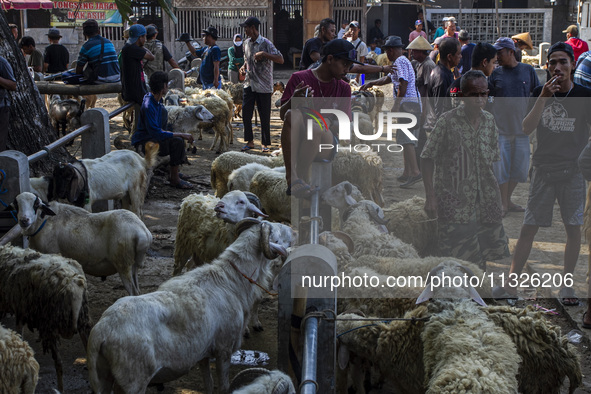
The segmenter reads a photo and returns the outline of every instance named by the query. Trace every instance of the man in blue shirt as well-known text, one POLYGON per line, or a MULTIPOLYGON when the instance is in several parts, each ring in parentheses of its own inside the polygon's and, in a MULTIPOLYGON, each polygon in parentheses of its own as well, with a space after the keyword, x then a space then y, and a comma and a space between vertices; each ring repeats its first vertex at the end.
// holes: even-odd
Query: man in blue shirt
POLYGON ((200 69, 200 78, 204 89, 208 89, 212 88, 221 89, 221 76, 219 67, 221 58, 221 50, 216 44, 218 37, 218 30, 214 27, 211 26, 206 29, 201 31, 204 33, 203 40, 206 47, 196 50, 190 42, 190 40, 185 42, 191 53, 195 56, 203 59, 200 69))
POLYGON ((143 151, 145 144, 149 141, 156 142, 160 144, 159 156, 165 156, 170 155, 170 186, 181 189, 192 189, 193 185, 183 179, 185 176, 179 173, 179 166, 186 161, 185 145, 183 140, 187 140, 189 143, 193 142, 193 136, 188 133, 175 133, 163 130, 161 125, 165 125, 167 120, 167 114, 161 101, 168 91, 168 77, 166 73, 157 70, 150 78, 149 83, 151 92, 145 95, 141 106, 137 130, 132 136, 132 143, 137 151, 143 151))
POLYGON ((89 19, 83 23, 83 33, 87 40, 81 48, 78 56, 75 73, 67 72, 63 74, 62 79, 65 83, 78 84, 109 83, 120 81, 120 70, 116 52, 113 44, 108 39, 104 38, 99 35, 99 27, 97 21, 93 19, 89 19), (85 66, 90 67, 93 69, 97 68, 96 81, 89 81, 83 74, 85 66))

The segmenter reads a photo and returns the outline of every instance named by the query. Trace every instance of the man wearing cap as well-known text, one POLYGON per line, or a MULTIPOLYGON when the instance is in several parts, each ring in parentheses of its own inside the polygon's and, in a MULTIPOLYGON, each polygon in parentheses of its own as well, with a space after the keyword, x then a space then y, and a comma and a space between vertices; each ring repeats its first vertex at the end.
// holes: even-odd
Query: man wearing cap
POLYGON ((216 28, 210 25, 207 29, 202 30, 204 46, 198 50, 194 48, 189 39, 188 38, 185 42, 189 50, 195 57, 199 57, 203 59, 200 68, 200 78, 204 89, 211 89, 209 88, 221 89, 221 74, 220 72, 221 50, 216 44, 218 37, 218 32, 216 28))
POLYGON ((323 45, 335 38, 336 23, 330 18, 325 18, 320 22, 319 33, 318 37, 314 37, 306 41, 302 53, 300 63, 300 70, 304 70, 311 66, 314 63, 321 59, 321 53, 323 45))
POLYGON ((515 58, 515 46, 513 40, 508 37, 500 37, 493 46, 497 51, 497 57, 499 65, 492 73, 489 79, 494 89, 495 102, 493 108, 493 112, 499 133, 499 145, 501 153, 501 161, 495 164, 495 171, 501 192, 504 216, 508 212, 523 212, 524 208, 512 202, 511 197, 514 190, 518 183, 526 182, 529 168, 530 144, 529 137, 523 133, 521 123, 527 114, 528 110, 528 102, 522 98, 529 97, 535 88, 540 84, 535 71, 531 65, 518 62, 515 58))
POLYGON ((397 130, 396 136, 396 140, 398 144, 403 146, 404 166, 404 170, 402 175, 398 179, 401 183, 400 187, 405 188, 409 187, 416 183, 421 181, 421 175, 416 158, 415 149, 419 135, 421 112, 420 96, 415 84, 415 74, 411 63, 403 54, 403 50, 404 46, 400 37, 396 36, 390 36, 383 46, 384 47, 390 61, 394 62, 395 70, 390 74, 378 80, 369 82, 363 85, 359 90, 365 90, 374 86, 379 86, 392 83, 394 91, 394 104, 392 110, 394 112, 408 112, 413 114, 417 117, 418 123, 414 128, 410 129, 416 139, 412 141, 402 130, 397 130))
POLYGON ((121 70, 122 98, 127 102, 132 102, 134 105, 134 119, 131 132, 133 134, 137 128, 140 108, 147 91, 144 75, 142 61, 146 60, 150 61, 154 60, 154 55, 148 50, 144 46, 146 39, 146 30, 144 26, 136 23, 129 28, 129 38, 121 51, 121 70))
MULTIPOLYGON (((424 16, 422 10, 421 10, 417 12, 417 16, 416 18, 417 20, 421 20, 423 25, 423 30, 427 35, 427 41, 429 36, 435 33, 436 29, 432 22, 427 20, 426 22, 424 16)), ((409 25, 408 27, 410 32, 414 31, 416 27, 416 22, 414 23, 409 25)))
POLYGON ((50 28, 47 34, 50 45, 45 48, 44 57, 44 70, 46 73, 53 74, 62 72, 68 70, 69 58, 69 52, 66 47, 58 43, 62 36, 61 35, 59 29, 54 28, 50 28))
MULTIPOLYGON (((579 256, 581 239, 581 228, 585 204, 586 184, 578 165, 577 160, 588 141, 591 116, 589 109, 591 90, 571 82, 571 76, 575 66, 573 48, 566 43, 558 42, 551 46, 548 52, 548 70, 552 77, 542 86, 535 87, 532 96, 535 100, 530 100, 529 112, 522 123, 523 131, 528 136, 536 129, 538 144, 532 157, 533 165, 528 199, 522 228, 514 252, 510 274, 520 274, 529 256, 534 239, 539 227, 551 227, 554 202, 558 203, 567 238, 564 254, 563 278, 573 274, 579 256)), ((566 306, 578 305, 578 301, 573 288, 563 283, 559 293, 559 301, 566 306)), ((493 295, 499 297, 514 296, 516 289, 511 284, 507 287, 494 289, 493 295)))
MULTIPOLYGON (((349 25, 349 30, 345 33, 344 38, 348 40, 352 43, 357 54, 357 62, 361 63, 361 64, 365 63, 365 58, 369 52, 366 43, 362 41, 359 36, 360 32, 360 25, 358 21, 351 21, 349 25)), ((349 79, 355 79, 358 83, 360 79, 360 73, 351 73, 347 75, 349 79)))
POLYGON ((515 53, 516 60, 521 63, 522 57, 522 50, 533 50, 533 43, 529 32, 526 32, 515 35, 511 37, 513 39, 516 48, 515 53))
MULTIPOLYGON (((421 98, 428 98, 428 82, 431 72, 437 65, 431 60, 427 53, 433 49, 427 40, 422 37, 418 37, 405 48, 410 51, 411 63, 415 72, 416 77, 415 82, 421 98)), ((431 110, 430 111, 429 100, 422 99, 423 109, 417 147, 415 151, 417 158, 417 164, 420 171, 420 154, 427 139, 427 131, 431 130, 433 125, 428 124, 426 121, 431 110)))
POLYGON ((87 40, 82 46, 78 55, 75 73, 67 72, 62 75, 62 80, 72 84, 105 83, 120 82, 120 70, 117 58, 117 54, 113 45, 108 39, 104 38, 99 35, 99 27, 97 21, 93 19, 89 19, 83 23, 83 33, 87 40), (83 74, 85 68, 97 70, 97 77, 96 81, 88 81, 83 74))
MULTIPOLYGON (((314 188, 309 185, 308 174, 311 163, 315 161, 331 161, 336 153, 335 147, 338 143, 339 126, 337 120, 331 115, 324 115, 329 132, 314 125, 312 131, 313 137, 310 141, 307 137, 306 119, 301 111, 293 106, 293 99, 309 97, 315 97, 314 107, 318 110, 322 108, 338 109, 350 116, 351 90, 350 85, 342 80, 345 75, 356 61, 353 44, 343 39, 335 39, 325 45, 321 64, 316 68, 296 72, 290 77, 281 99, 280 117, 284 120, 281 137, 281 141, 286 170, 286 178, 288 186, 287 194, 299 198, 309 198, 314 188), (333 149, 324 149, 319 151, 320 144, 333 145, 333 149)), ((305 102, 299 102, 304 105, 312 105, 305 102)))
POLYGON ((271 98, 273 91, 273 63, 283 64, 284 58, 271 41, 259 34, 260 21, 255 17, 249 17, 240 26, 244 28, 247 39, 244 45, 244 53, 245 63, 241 68, 241 73, 247 77, 244 89, 243 105, 242 109, 243 113, 244 135, 245 144, 241 150, 245 151, 254 148, 254 138, 252 126, 252 119, 255 101, 261 118, 261 126, 262 152, 270 152, 269 145, 271 144, 270 135, 271 98))
POLYGON ((428 39, 427 35, 423 30, 423 21, 419 19, 415 21, 415 30, 410 33, 409 36, 409 43, 412 43, 417 37, 421 36, 426 39, 428 39))
POLYGON ((561 32, 566 34, 567 39, 566 43, 570 45, 573 49, 575 61, 576 62, 581 54, 589 50, 588 44, 585 41, 578 38, 579 30, 577 25, 571 25, 565 30, 561 32))
POLYGON ((36 48, 35 40, 29 36, 24 36, 20 42, 20 47, 24 55, 29 55, 29 58, 27 62, 27 67, 32 67, 35 72, 43 72, 43 54, 38 50, 36 48))
POLYGON ((145 48, 151 52, 154 56, 154 60, 150 61, 144 61, 144 70, 149 81, 150 76, 157 71, 165 71, 165 62, 169 63, 172 68, 179 68, 177 63, 168 50, 161 41, 156 38, 158 34, 158 30, 156 26, 151 24, 146 27, 146 39, 145 48))
POLYGON ((459 33, 458 38, 462 46, 461 51, 462 58, 458 66, 458 70, 462 75, 471 69, 472 54, 475 44, 470 42, 470 37, 469 33, 465 30, 461 30, 459 33))

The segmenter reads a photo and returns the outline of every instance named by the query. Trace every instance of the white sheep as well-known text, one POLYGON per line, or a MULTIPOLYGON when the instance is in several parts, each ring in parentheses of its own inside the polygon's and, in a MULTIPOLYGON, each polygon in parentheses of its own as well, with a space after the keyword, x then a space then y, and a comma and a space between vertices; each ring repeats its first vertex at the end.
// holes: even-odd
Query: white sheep
POLYGON ((206 393, 213 393, 213 383, 209 366, 210 359, 215 357, 219 391, 226 393, 229 387, 229 371, 231 355, 240 347, 242 335, 251 308, 258 295, 257 288, 243 274, 256 281, 270 269, 269 261, 275 259, 278 253, 284 255, 291 241, 284 225, 249 219, 238 225, 239 238, 214 261, 163 283, 156 292, 136 297, 123 297, 107 309, 90 334, 88 350, 88 366, 90 383, 95 393, 110 393, 115 382, 123 392, 134 393, 144 392, 149 383, 164 383, 178 378, 186 374, 198 364, 202 372, 206 393))
POLYGON ((211 187, 215 192, 215 196, 221 198, 229 191, 227 187, 228 179, 231 173, 235 170, 249 163, 257 163, 265 165, 271 168, 274 167, 284 166, 283 158, 282 156, 274 157, 269 157, 250 154, 242 152, 227 152, 222 154, 213 161, 211 167, 211 187))
POLYGON ((206 96, 211 94, 215 95, 224 100, 230 111, 229 111, 227 115, 228 117, 228 121, 226 125, 229 138, 229 144, 233 144, 233 135, 232 120, 234 116, 234 102, 232 97, 229 93, 224 90, 220 89, 209 89, 204 92, 206 96))
POLYGON ((223 89, 231 96, 233 103, 234 107, 234 111, 233 116, 236 117, 241 117, 242 106, 243 102, 244 88, 244 83, 238 83, 225 82, 223 85, 223 89))
POLYGON ((257 163, 248 163, 236 169, 231 172, 228 178, 227 188, 229 191, 236 190, 248 191, 253 177, 258 171, 262 171, 270 169, 269 167, 263 164, 257 163))
POLYGON ((231 388, 239 381, 242 376, 258 374, 259 376, 247 385, 241 386, 233 390, 231 394, 296 394, 295 388, 289 376, 281 371, 277 370, 272 370, 272 371, 261 368, 250 368, 239 373, 232 382, 231 388))
POLYGON ((404 242, 413 245, 416 249, 420 256, 426 256, 434 254, 437 250, 438 234, 437 220, 429 218, 424 209, 425 203, 425 199, 421 197, 415 196, 410 199, 398 203, 394 203, 384 209, 385 217, 388 221, 387 227, 391 234, 392 234, 404 242))
POLYGON ((58 389, 63 392, 63 366, 57 347, 60 337, 68 339, 78 332, 85 348, 92 324, 88 311, 86 279, 82 268, 76 261, 56 255, 47 255, 28 249, 23 249, 8 245, 0 248, 0 314, 10 313, 15 315, 17 324, 25 324, 31 330, 38 329, 44 352, 51 351, 57 375, 58 389))
POLYGON ((220 199, 210 195, 192 194, 184 198, 181 204, 178 218, 174 254, 174 264, 173 277, 181 274, 189 259, 192 259, 191 268, 213 260, 221 254, 236 238, 235 232, 236 228, 235 224, 248 217, 265 216, 258 206, 260 203, 257 197, 251 193, 245 193, 241 191, 232 191, 220 199))
POLYGON ((382 196, 384 171, 382 160, 378 154, 372 151, 366 152, 349 152, 341 149, 337 154, 332 162, 332 183, 337 184, 343 181, 349 181, 359 187, 366 199, 371 199, 379 205, 383 207, 384 201, 382 196))
POLYGON ((214 116, 202 105, 195 106, 167 106, 165 107, 168 113, 168 124, 170 124, 173 132, 197 134, 203 126, 202 123, 209 124, 213 121, 214 116))
POLYGON ((269 216, 269 220, 281 222, 291 222, 292 214, 292 200, 286 193, 287 187, 287 183, 284 172, 278 169, 285 169, 283 167, 273 169, 269 169, 255 173, 250 184, 250 191, 255 194, 260 198, 262 207, 265 213, 269 216))
MULTIPOLYGON (((225 100, 218 95, 208 91, 194 90, 187 88, 185 92, 187 96, 187 101, 189 105, 202 105, 210 111, 214 115, 213 123, 213 127, 215 134, 214 140, 209 150, 214 150, 216 143, 219 141, 218 147, 215 153, 222 153, 226 151, 232 135, 231 122, 232 116, 232 112, 225 100)), ((203 139, 200 132, 199 140, 203 139)))
POLYGON ((148 141, 146 145, 146 152, 145 159, 134 151, 124 150, 113 151, 97 159, 83 159, 70 163, 57 165, 54 169, 53 177, 58 198, 68 199, 68 201, 91 212, 93 203, 100 200, 121 199, 123 208, 128 209, 141 218, 142 214, 142 209, 148 186, 148 170, 153 168, 158 156, 159 145, 148 141))
POLYGON ((23 235, 28 236, 30 247, 43 253, 58 253, 76 260, 82 265, 84 272, 90 275, 104 277, 118 273, 126 290, 131 296, 140 294, 137 276, 138 269, 142 267, 145 255, 152 242, 152 236, 150 232, 139 218, 127 210, 116 210, 92 214, 81 208, 52 201, 48 206, 32 193, 25 192, 18 195, 16 199, 18 212, 17 217, 23 235))
POLYGON ((375 202, 368 200, 363 200, 348 208, 341 215, 341 230, 346 233, 353 239, 355 246, 354 256, 357 257, 368 254, 372 255, 405 258, 414 258, 419 256, 412 245, 408 245, 389 233, 385 227, 386 221, 382 210, 375 202))
POLYGON ((30 346, 15 332, 0 325, 0 392, 8 394, 34 394, 38 379, 39 365, 34 356, 34 352, 30 346))

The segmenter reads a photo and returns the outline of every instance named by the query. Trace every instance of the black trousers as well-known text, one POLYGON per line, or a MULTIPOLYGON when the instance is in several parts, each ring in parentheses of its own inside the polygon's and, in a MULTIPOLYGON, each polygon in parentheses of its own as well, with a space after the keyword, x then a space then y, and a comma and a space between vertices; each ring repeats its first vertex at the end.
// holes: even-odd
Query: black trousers
POLYGON ((261 144, 267 146, 271 144, 270 133, 271 101, 272 93, 261 93, 253 92, 250 87, 244 89, 242 113, 244 128, 244 141, 249 142, 254 140, 252 125, 252 118, 256 101, 256 103, 261 120, 261 144))
MULTIPOLYGON (((159 142, 159 156, 165 156, 170 155, 170 159, 169 166, 177 166, 187 162, 185 148, 185 144, 183 139, 179 137, 173 137, 159 142)), ((145 153, 145 144, 148 141, 136 144, 135 147, 138 153, 145 153)))

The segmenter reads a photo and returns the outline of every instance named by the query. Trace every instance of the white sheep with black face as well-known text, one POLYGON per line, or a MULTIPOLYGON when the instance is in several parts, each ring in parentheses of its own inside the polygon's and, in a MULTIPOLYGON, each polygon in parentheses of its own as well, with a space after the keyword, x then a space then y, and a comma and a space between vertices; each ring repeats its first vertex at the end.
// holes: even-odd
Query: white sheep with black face
POLYGON ((142 267, 146 253, 152 242, 152 235, 145 225, 136 215, 126 210, 116 210, 92 214, 81 208, 54 201, 48 204, 43 203, 35 194, 25 192, 18 195, 16 199, 18 223, 24 236, 28 236, 30 247, 43 253, 55 253, 74 259, 80 263, 86 274, 103 277, 118 273, 129 295, 139 295, 138 270, 142 267))
POLYGON ((140 393, 145 391, 149 383, 164 383, 178 378, 188 373, 194 366, 199 365, 207 394, 213 392, 213 383, 209 366, 210 359, 215 357, 219 391, 226 393, 229 388, 229 371, 231 356, 241 345, 242 334, 255 299, 259 296, 258 288, 241 274, 246 272, 251 279, 257 281, 271 269, 271 262, 280 254, 284 255, 291 242, 290 233, 284 225, 249 219, 237 225, 238 238, 214 261, 165 282, 155 292, 137 297, 124 297, 107 309, 90 334, 88 350, 88 366, 90 383, 95 393, 110 393, 115 381, 124 393, 140 393))

